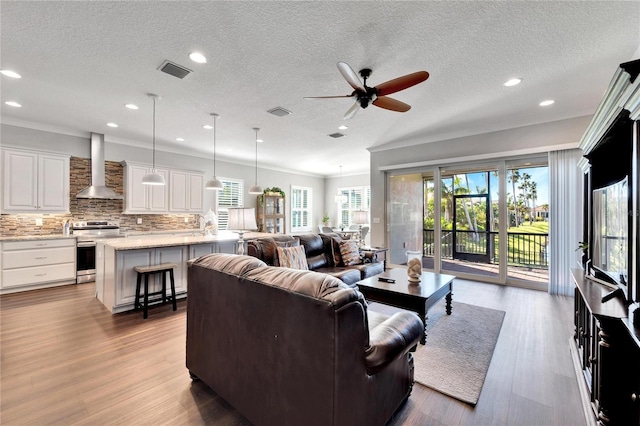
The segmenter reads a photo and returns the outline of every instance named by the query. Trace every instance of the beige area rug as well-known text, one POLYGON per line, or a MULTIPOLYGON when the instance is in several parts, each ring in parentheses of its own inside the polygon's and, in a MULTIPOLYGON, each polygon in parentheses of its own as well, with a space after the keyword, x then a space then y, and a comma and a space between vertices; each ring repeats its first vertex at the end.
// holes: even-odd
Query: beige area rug
MULTIPOLYGON (((506 312, 457 302, 452 302, 452 315, 446 315, 444 300, 430 309, 427 321, 427 345, 420 345, 414 354, 415 374, 415 381, 449 396, 473 405, 477 403, 506 312)), ((395 309, 375 302, 370 304, 369 308, 376 311, 389 314, 395 309)))

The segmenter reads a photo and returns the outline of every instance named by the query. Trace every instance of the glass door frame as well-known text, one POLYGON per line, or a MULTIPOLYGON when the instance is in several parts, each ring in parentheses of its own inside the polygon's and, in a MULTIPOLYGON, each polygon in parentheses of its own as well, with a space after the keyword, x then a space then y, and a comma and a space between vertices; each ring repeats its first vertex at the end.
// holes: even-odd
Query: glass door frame
MULTIPOLYGON (((546 290, 548 284, 541 285, 534 282, 508 278, 507 273, 507 248, 506 243, 508 239, 508 209, 506 200, 507 188, 507 164, 517 160, 534 157, 527 155, 516 158, 504 158, 495 160, 426 166, 419 168, 410 168, 399 170, 385 170, 385 177, 386 223, 389 224, 390 177, 394 175, 420 173, 426 175, 433 176, 434 186, 434 202, 436 206, 440 206, 442 202, 442 180, 443 170, 459 169, 462 173, 465 168, 471 168, 487 166, 488 170, 494 166, 498 173, 498 193, 506 195, 499 198, 498 215, 498 241, 505 244, 499 244, 498 256, 499 272, 498 277, 484 276, 459 272, 455 273, 459 278, 501 284, 506 284, 539 290, 546 290)), ((440 208, 434 208, 434 241, 441 241, 442 235, 442 216, 440 208)), ((438 273, 447 272, 442 270, 441 256, 442 252, 440 244, 434 244, 434 272, 438 273)), ((391 228, 387 224, 385 232, 385 243, 388 248, 391 240, 391 228)), ((540 158, 541 154, 536 154, 535 158, 540 158)))

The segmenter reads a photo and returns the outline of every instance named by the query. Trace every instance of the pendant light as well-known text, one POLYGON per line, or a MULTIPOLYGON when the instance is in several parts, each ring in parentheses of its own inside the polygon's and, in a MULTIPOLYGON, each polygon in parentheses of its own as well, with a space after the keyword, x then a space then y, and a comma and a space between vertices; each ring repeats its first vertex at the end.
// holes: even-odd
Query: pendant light
MULTIPOLYGON (((339 188, 338 187, 338 191, 337 195, 335 195, 334 199, 335 203, 342 204, 343 204, 347 202, 347 196, 343 194, 339 188)), ((340 165, 340 180, 339 182, 341 188, 342 186, 342 165, 340 165)))
POLYGON ((156 171, 155 164, 155 143, 156 137, 155 133, 156 123, 156 101, 160 97, 152 93, 147 95, 153 99, 153 132, 152 136, 153 140, 153 163, 152 167, 151 172, 143 176, 142 180, 142 184, 149 185, 165 185, 165 180, 164 176, 156 171))
POLYGON ((211 190, 218 191, 223 189, 223 185, 221 181, 217 179, 216 174, 216 130, 217 126, 216 123, 216 119, 220 116, 214 112, 210 114, 213 118, 214 123, 213 130, 213 177, 211 180, 207 181, 205 185, 205 189, 211 190))
POLYGON ((260 129, 256 127, 252 129, 255 131, 256 136, 255 137, 256 154, 255 161, 255 184, 249 188, 248 194, 257 195, 264 193, 262 187, 258 185, 257 180, 257 172, 258 168, 257 166, 258 156, 257 152, 258 148, 258 132, 260 129))

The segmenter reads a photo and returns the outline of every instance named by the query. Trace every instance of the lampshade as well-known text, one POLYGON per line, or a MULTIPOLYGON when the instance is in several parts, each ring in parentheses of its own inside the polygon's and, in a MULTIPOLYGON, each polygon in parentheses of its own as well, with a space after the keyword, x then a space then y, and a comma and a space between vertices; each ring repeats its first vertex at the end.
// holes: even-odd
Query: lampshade
POLYGON ((368 212, 364 210, 357 210, 359 211, 354 211, 353 223, 355 224, 359 224, 360 225, 368 223, 368 212))
POLYGON ((223 183, 219 180, 218 180, 216 176, 213 176, 213 178, 207 181, 205 185, 205 189, 214 190, 221 190, 224 188, 223 183))
POLYGON ((216 174, 216 131, 217 127, 216 120, 220 115, 214 113, 209 114, 213 117, 214 124, 213 129, 213 178, 206 182, 205 189, 218 191, 223 189, 223 185, 221 181, 217 179, 216 174))
POLYGON ((249 194, 258 195, 263 193, 263 190, 261 186, 256 184, 251 186, 248 191, 249 194))
POLYGON ((255 165, 255 184, 249 188, 248 194, 257 195, 264 193, 262 188, 257 182, 257 172, 258 168, 257 166, 258 156, 257 152, 258 146, 258 134, 259 128, 252 128, 255 132, 255 144, 256 148, 255 165))
POLYGON ((228 218, 227 229, 233 231, 238 231, 257 230, 257 225, 255 215, 255 208, 246 208, 242 207, 240 208, 228 208, 228 218))
POLYGON ((155 143, 156 137, 155 133, 156 125, 156 101, 160 97, 152 93, 147 95, 152 98, 153 102, 153 131, 152 135, 153 145, 153 165, 151 171, 147 174, 143 176, 142 180, 142 184, 149 185, 165 185, 165 180, 163 175, 157 172, 155 165, 155 143))
POLYGON ((143 176, 142 180, 142 184, 149 185, 165 185, 165 179, 163 175, 159 173, 154 169, 152 169, 151 172, 143 176))

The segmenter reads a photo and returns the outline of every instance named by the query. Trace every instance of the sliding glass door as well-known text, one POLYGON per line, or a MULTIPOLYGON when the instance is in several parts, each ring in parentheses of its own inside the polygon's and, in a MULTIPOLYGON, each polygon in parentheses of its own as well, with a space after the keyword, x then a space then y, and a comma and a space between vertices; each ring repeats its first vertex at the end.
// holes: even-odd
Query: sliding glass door
POLYGON ((387 244, 390 250, 390 263, 399 265, 406 264, 407 252, 422 252, 423 269, 453 274, 462 277, 494 282, 529 281, 535 286, 548 283, 548 184, 546 157, 529 158, 491 163, 432 168, 417 172, 388 174, 387 186, 387 244))

